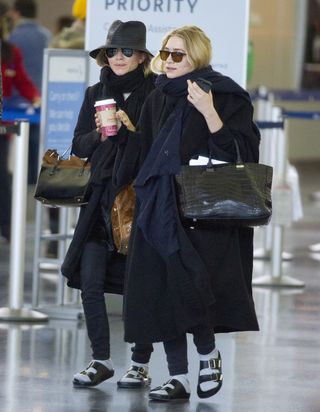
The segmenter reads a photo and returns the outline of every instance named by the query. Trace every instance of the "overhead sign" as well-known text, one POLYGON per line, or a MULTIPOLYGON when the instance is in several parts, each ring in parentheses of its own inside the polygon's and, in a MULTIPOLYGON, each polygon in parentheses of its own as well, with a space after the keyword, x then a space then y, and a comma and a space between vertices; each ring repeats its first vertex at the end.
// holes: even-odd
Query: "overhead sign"
MULTIPOLYGON (((105 43, 107 32, 114 19, 123 21, 136 20, 143 21, 147 28, 147 47, 154 55, 159 50, 164 35, 171 30, 186 25, 195 25, 203 29, 211 40, 213 49, 213 58, 212 65, 214 69, 232 78, 242 86, 246 85, 246 74, 248 39, 249 17, 249 0, 93 0, 89 0, 87 4, 86 37, 86 49, 90 50, 100 46, 105 43)), ((93 59, 90 65, 90 84, 98 81, 99 69, 93 59)))

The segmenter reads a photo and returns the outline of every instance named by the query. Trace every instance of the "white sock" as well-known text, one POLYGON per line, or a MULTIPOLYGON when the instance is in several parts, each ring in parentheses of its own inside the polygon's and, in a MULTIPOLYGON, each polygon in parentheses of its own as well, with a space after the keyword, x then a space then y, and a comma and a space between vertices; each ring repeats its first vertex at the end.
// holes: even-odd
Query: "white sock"
MULTIPOLYGON (((199 357, 200 361, 208 361, 213 358, 217 359, 218 357, 218 351, 216 347, 213 351, 208 354, 204 355, 199 354, 199 357)), ((219 382, 212 381, 208 381, 200 384, 200 387, 202 391, 207 391, 212 389, 218 386, 219 382)), ((219 372, 219 370, 215 369, 208 368, 204 369, 200 369, 200 376, 203 375, 211 375, 211 374, 219 372)))
POLYGON ((179 381, 184 387, 187 393, 190 393, 190 384, 188 379, 188 375, 186 374, 178 374, 180 375, 176 375, 170 376, 171 379, 175 379, 179 381))
MULTIPOLYGON (((110 370, 114 369, 113 366, 112 360, 111 359, 103 360, 96 360, 94 359, 89 363, 94 362, 98 362, 102 364, 107 368, 110 370)), ((89 377, 85 374, 80 373, 76 373, 73 377, 75 379, 76 379, 81 382, 87 383, 91 381, 89 377)), ((86 372, 90 372, 94 374, 98 371, 92 367, 87 367, 86 370, 86 372)))

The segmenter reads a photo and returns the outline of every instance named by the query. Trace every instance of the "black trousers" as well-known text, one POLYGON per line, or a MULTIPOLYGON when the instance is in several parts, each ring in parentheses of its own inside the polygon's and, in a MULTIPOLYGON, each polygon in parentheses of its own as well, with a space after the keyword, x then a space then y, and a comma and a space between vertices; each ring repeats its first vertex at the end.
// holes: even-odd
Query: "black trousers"
MULTIPOLYGON (((105 245, 101 244, 97 241, 91 240, 86 243, 81 260, 81 294, 88 334, 91 344, 93 359, 104 360, 110 358, 110 331, 104 293, 104 284, 106 268, 111 257, 111 252, 107 249, 105 245)), ((148 363, 153 349, 152 344, 136 344, 132 349, 132 360, 139 363, 148 363)))
MULTIPOLYGON (((187 343, 187 337, 185 333, 179 337, 175 339, 170 341, 164 342, 164 347, 166 354, 169 372, 170 376, 188 373, 187 343)), ((215 339, 214 332, 203 325, 199 325, 188 332, 193 333, 193 340, 199 354, 205 355, 213 351, 215 347, 215 339)))
POLYGON ((11 176, 8 169, 9 145, 9 139, 4 135, 0 135, 0 231, 3 236, 8 240, 10 240, 11 211, 11 199, 12 195, 11 180, 11 176))

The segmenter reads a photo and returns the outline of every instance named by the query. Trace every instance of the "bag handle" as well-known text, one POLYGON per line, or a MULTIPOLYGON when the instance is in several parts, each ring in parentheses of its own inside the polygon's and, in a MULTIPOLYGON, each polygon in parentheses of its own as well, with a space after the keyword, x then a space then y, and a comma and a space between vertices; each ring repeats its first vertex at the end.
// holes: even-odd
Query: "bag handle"
MULTIPOLYGON (((72 144, 62 153, 61 157, 56 150, 51 153, 50 156, 50 157, 56 154, 57 154, 56 162, 53 167, 51 171, 50 170, 50 175, 52 175, 55 173, 60 161, 63 160, 65 154, 70 150, 70 157, 72 156, 72 152, 71 147, 72 149, 72 144)), ((83 163, 82 167, 79 172, 79 176, 82 176, 85 170, 85 168, 89 161, 88 157, 87 159, 83 161, 83 163)))
MULTIPOLYGON (((239 145, 236 139, 234 138, 233 137, 234 146, 235 144, 236 154, 236 166, 237 168, 241 168, 244 167, 244 163, 241 157, 239 145)), ((209 159, 207 164, 207 168, 213 169, 214 167, 213 163, 212 162, 212 155, 210 150, 209 152, 209 159)))

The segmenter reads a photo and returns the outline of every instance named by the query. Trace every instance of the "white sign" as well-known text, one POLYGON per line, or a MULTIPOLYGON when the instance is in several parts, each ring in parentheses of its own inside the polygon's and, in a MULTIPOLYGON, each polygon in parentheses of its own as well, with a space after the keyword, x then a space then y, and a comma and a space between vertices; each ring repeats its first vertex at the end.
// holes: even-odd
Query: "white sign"
MULTIPOLYGON (((201 28, 211 40, 213 49, 213 58, 212 65, 214 69, 232 78, 245 88, 246 77, 249 17, 249 0, 87 0, 86 49, 91 50, 105 44, 107 32, 113 21, 118 20, 124 21, 135 20, 143 21, 147 28, 147 47, 153 55, 159 50, 164 35, 170 30, 186 25, 195 25, 201 28)), ((90 83, 96 83, 99 78, 99 68, 94 60, 90 64, 90 83)))
POLYGON ((86 81, 86 62, 83 57, 76 57, 68 56, 68 58, 61 58, 61 56, 52 56, 49 62, 49 77, 48 81, 57 82, 66 82, 81 83, 86 81))

